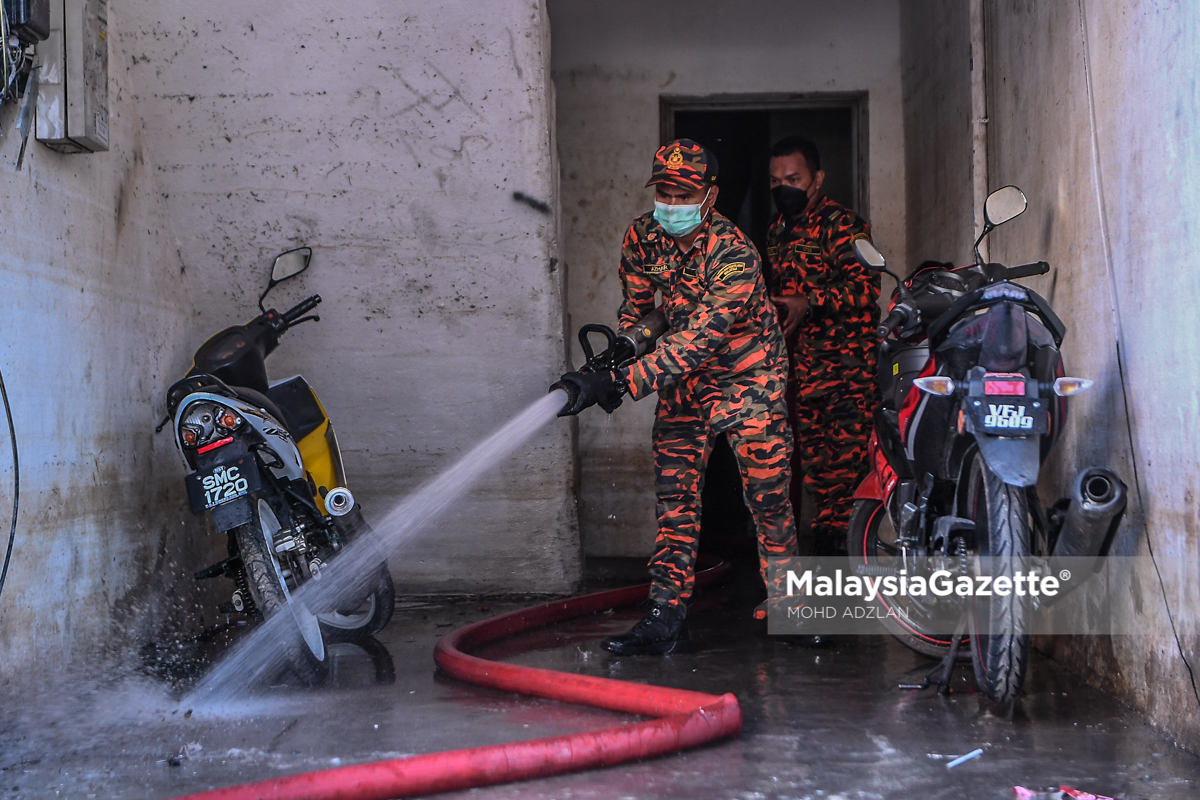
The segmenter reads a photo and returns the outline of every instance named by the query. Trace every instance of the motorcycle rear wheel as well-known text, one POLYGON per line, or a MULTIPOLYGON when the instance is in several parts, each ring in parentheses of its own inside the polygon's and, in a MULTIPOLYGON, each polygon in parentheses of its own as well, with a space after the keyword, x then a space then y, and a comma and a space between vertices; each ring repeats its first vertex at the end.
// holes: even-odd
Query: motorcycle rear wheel
MULTIPOLYGON (((1028 665, 1030 642, 1029 632, 1031 608, 1028 593, 1022 596, 1013 591, 1006 596, 974 597, 968 610, 968 630, 971 634, 970 651, 977 684, 985 698, 1003 710, 1010 710, 1022 689, 1028 665)), ((993 586, 997 577, 1012 577, 1018 570, 1023 574, 1029 574, 1029 516, 1026 489, 1006 484, 988 468, 977 452, 971 467, 968 488, 968 517, 975 522, 976 555, 986 558, 983 574, 992 577, 993 586)))
POLYGON ((253 522, 234 529, 233 533, 246 577, 246 583, 255 607, 266 621, 283 614, 287 619, 281 624, 283 641, 280 645, 287 657, 287 666, 305 685, 314 685, 324 681, 328 671, 325 646, 317 618, 299 601, 294 599, 284 573, 285 569, 274 550, 274 540, 282 527, 268 503, 260 497, 254 508, 253 522))
MULTIPOLYGON (((892 544, 896 541, 896 533, 883 503, 877 500, 857 500, 850 518, 847 536, 847 546, 852 572, 860 565, 883 567, 890 566, 900 550, 892 544)), ((920 654, 940 659, 948 654, 953 637, 945 631, 949 626, 952 630, 954 619, 942 620, 940 624, 932 624, 920 614, 918 606, 910 605, 907 610, 880 595, 875 600, 885 617, 882 622, 888 632, 906 646, 920 654)), ((957 661, 966 663, 971 657, 964 637, 956 657, 957 661)))
POLYGON ((379 568, 378 573, 370 592, 357 606, 342 608, 319 614, 318 619, 323 633, 328 641, 351 641, 361 638, 370 637, 382 630, 391 619, 395 604, 395 589, 386 561, 379 568))

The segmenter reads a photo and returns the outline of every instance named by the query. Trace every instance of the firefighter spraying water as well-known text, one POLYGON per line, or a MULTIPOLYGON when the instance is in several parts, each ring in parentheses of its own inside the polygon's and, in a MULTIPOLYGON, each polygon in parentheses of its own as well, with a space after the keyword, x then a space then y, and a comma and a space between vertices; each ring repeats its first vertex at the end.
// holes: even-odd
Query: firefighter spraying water
MULTIPOLYGON (((593 324, 580 331, 587 362, 580 370, 565 375, 551 388, 567 390, 570 400, 559 413, 573 415, 595 404, 611 414, 626 393, 635 400, 658 394, 653 436, 658 534, 650 565, 650 611, 629 633, 604 639, 604 648, 622 655, 672 653, 689 637, 684 621, 692 595, 699 534, 703 476, 715 438, 725 434, 740 468, 745 502, 753 518, 759 545, 760 573, 766 582, 768 558, 795 555, 795 524, 790 499, 792 439, 784 397, 789 363, 775 308, 768 297, 758 253, 741 231, 713 208, 718 194, 718 159, 697 142, 682 138, 661 147, 654 157, 649 186, 655 186, 655 210, 636 219, 624 237, 620 267, 623 296, 618 334, 593 324), (594 356, 586 337, 593 332, 605 333, 610 347, 594 356), (662 295, 661 309, 655 309, 655 293, 662 295)), ((766 618, 766 604, 755 610, 756 619, 766 618)))

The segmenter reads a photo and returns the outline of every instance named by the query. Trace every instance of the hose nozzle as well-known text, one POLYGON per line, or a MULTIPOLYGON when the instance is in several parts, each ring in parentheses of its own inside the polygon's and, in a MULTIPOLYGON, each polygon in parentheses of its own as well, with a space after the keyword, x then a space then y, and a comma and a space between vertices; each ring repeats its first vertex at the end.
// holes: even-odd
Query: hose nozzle
POLYGON ((626 345, 626 350, 630 352, 626 358, 639 358, 653 349, 659 338, 669 330, 669 324, 663 307, 658 307, 629 328, 621 330, 618 334, 618 342, 626 345))
POLYGON ((572 412, 571 410, 576 404, 580 388, 576 385, 560 379, 549 387, 548 393, 559 391, 563 392, 566 396, 566 402, 556 415, 561 416, 572 415, 578 411, 572 412))
POLYGON ((585 356, 585 364, 576 371, 564 374, 559 380, 550 386, 549 391, 561 390, 567 393, 568 400, 557 416, 575 415, 584 409, 597 404, 609 414, 621 405, 623 395, 630 392, 618 369, 624 364, 649 352, 658 340, 670 327, 665 312, 660 306, 630 327, 618 333, 603 324, 586 324, 579 330, 579 341, 585 356), (589 338, 594 332, 605 336, 607 348, 596 354, 589 338))

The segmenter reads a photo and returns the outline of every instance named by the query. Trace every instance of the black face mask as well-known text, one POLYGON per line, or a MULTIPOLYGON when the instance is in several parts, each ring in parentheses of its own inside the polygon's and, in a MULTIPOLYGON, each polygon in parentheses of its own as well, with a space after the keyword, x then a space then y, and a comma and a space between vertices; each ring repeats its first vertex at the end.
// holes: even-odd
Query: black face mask
POLYGON ((777 209, 787 216, 796 216, 802 213, 806 207, 809 199, 806 191, 790 186, 782 184, 771 189, 772 196, 777 209))

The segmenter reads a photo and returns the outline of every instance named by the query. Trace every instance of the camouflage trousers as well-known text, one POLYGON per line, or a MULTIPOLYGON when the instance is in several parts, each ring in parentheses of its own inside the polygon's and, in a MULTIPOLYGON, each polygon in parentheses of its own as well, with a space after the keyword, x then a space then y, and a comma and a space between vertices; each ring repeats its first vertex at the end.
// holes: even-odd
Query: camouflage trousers
POLYGON ((794 508, 800 509, 801 485, 815 508, 811 528, 816 556, 845 554, 848 523, 853 504, 853 493, 869 471, 867 444, 872 431, 874 412, 878 404, 878 392, 874 379, 873 361, 861 369, 810 358, 799 361, 802 366, 796 370, 788 392, 796 443, 792 464, 794 478, 791 492, 794 508))
MULTIPOLYGON (((694 586, 694 565, 700 533, 701 501, 706 466, 716 435, 699 414, 674 409, 664 415, 661 404, 653 432, 656 479, 657 512, 659 529, 654 552, 649 564, 652 581, 650 600, 673 605, 689 602, 694 586)), ((796 555, 796 530, 790 499, 792 438, 782 401, 774 411, 724 431, 738 464, 743 486, 743 497, 753 519, 757 535, 761 575, 766 583, 768 558, 796 555)))

